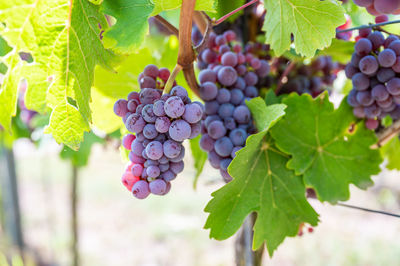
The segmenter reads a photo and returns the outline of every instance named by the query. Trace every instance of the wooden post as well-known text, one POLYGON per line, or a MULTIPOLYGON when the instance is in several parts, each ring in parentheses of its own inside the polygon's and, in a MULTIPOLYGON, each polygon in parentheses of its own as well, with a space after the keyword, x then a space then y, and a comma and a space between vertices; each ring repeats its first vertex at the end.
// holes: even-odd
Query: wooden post
POLYGON ((3 218, 4 230, 7 237, 12 245, 16 246, 21 253, 23 252, 24 248, 24 244, 23 235, 21 227, 21 219, 19 199, 17 175, 16 175, 14 155, 13 150, 6 147, 3 144, 0 139, 0 175, 2 203, 3 218))
POLYGON ((235 258, 237 266, 262 266, 262 259, 264 248, 264 246, 254 252, 252 248, 253 238, 253 228, 256 218, 256 214, 252 212, 245 220, 239 232, 235 242, 235 258))

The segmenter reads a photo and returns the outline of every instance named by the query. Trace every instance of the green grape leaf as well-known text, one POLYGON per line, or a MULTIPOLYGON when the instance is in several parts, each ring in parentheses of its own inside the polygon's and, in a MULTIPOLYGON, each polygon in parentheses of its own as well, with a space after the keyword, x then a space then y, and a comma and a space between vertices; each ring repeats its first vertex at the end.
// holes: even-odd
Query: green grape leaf
POLYGON ((193 139, 190 139, 190 145, 193 161, 194 159, 195 177, 193 182, 193 186, 195 190, 197 186, 198 179, 203 170, 203 168, 207 159, 207 153, 201 149, 199 143, 201 137, 200 135, 193 139))
POLYGON ((354 42, 346 41, 337 39, 333 39, 332 42, 331 46, 323 50, 318 52, 318 55, 324 55, 331 56, 333 60, 339 62, 343 64, 347 64, 351 59, 351 57, 354 51, 354 42))
POLYGON ((132 52, 140 46, 149 28, 147 21, 154 9, 154 4, 149 0, 137 0, 133 1, 129 0, 122 0, 118 1, 110 0, 105 0, 102 5, 105 14, 113 16, 117 21, 111 28, 105 31, 103 40, 105 47, 112 48, 121 53, 128 53, 132 52))
POLYGON ((84 140, 81 144, 79 151, 75 151, 66 146, 64 146, 60 153, 60 157, 63 159, 70 159, 73 165, 77 167, 82 167, 87 165, 93 144, 98 143, 104 143, 104 139, 101 138, 91 132, 90 133, 86 132, 85 133, 84 140))
POLYGON ((281 55, 290 48, 291 42, 291 34, 293 34, 296 53, 308 57, 313 57, 317 49, 321 49, 329 46, 336 33, 336 28, 345 23, 344 10, 337 2, 331 1, 309 0, 265 0, 265 7, 268 13, 265 18, 263 29, 266 33, 266 42, 270 44, 272 48, 277 55, 281 55))
POLYGON ((220 240, 228 238, 237 231, 248 214, 257 211, 257 217, 254 227, 253 249, 258 249, 265 241, 270 257, 285 237, 297 235, 301 223, 308 223, 315 226, 318 222, 318 215, 308 203, 305 196, 305 188, 300 176, 296 176, 293 171, 286 168, 288 157, 276 148, 271 137, 267 136, 269 128, 283 116, 285 105, 279 104, 267 106, 261 98, 251 99, 247 104, 251 110, 253 117, 260 132, 249 137, 244 148, 238 151, 228 170, 234 180, 212 194, 213 198, 206 206, 205 211, 210 213, 205 226, 211 229, 210 236, 220 240))
POLYGON ((374 132, 366 129, 363 123, 355 124, 351 108, 345 100, 336 111, 328 98, 328 94, 324 93, 315 99, 306 93, 301 96, 293 93, 282 101, 287 105, 286 116, 270 131, 280 150, 292 156, 287 165, 288 169, 294 169, 297 175, 304 175, 305 184, 315 189, 318 197, 322 201, 335 202, 349 199, 349 184, 351 183, 363 189, 372 184, 371 175, 379 173, 382 160, 379 151, 370 149, 371 145, 377 142, 374 132), (349 130, 352 124, 354 128, 350 134, 349 130))
POLYGON ((0 33, 13 49, 5 62, 8 68, 0 96, 0 105, 5 107, 0 116, 0 122, 7 130, 12 115, 15 115, 18 84, 22 78, 27 78, 28 86, 25 98, 27 107, 37 111, 44 112, 48 107, 52 109, 50 123, 46 132, 52 133, 56 140, 77 149, 83 137, 83 131, 88 130, 91 119, 91 114, 89 103, 91 98, 90 91, 93 79, 95 65, 100 64, 109 68, 115 56, 112 52, 104 49, 100 36, 100 28, 106 28, 107 24, 104 15, 99 12, 99 6, 94 5, 85 0, 80 0, 67 2, 63 0, 47 0, 43 1, 23 0, 19 1, 13 0, 0 2, 0 33), (19 51, 29 52, 34 60, 34 64, 28 64, 19 59, 19 51), (70 107, 68 98, 76 102, 77 108, 70 107), (58 125, 54 122, 62 122, 58 125), (78 125, 72 124, 77 121, 78 125))
POLYGON ((382 155, 387 161, 386 169, 387 168, 391 170, 400 170, 400 141, 398 137, 396 137, 386 144, 380 149, 382 155))
MULTIPOLYGON (((211 17, 212 16, 216 18, 217 19, 240 7, 246 3, 246 1, 244 0, 216 0, 216 13, 211 14, 213 12, 209 12, 211 17)), ((228 18, 228 21, 232 21, 236 18, 242 13, 238 12, 228 18)))
POLYGON ((0 36, 0 56, 4 56, 12 50, 12 46, 11 48, 4 39, 4 38, 0 36))

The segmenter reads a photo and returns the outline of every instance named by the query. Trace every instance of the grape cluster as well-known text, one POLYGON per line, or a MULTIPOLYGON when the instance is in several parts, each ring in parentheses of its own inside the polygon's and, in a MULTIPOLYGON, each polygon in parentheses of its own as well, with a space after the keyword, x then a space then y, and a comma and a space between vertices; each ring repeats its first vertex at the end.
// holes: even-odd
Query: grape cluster
POLYGON ((133 195, 140 199, 146 198, 149 194, 164 195, 168 193, 171 186, 170 182, 183 170, 184 166, 183 158, 185 154, 185 149, 182 143, 185 139, 195 138, 201 132, 201 122, 204 112, 204 106, 199 102, 191 102, 187 92, 183 87, 174 85, 170 93, 163 93, 163 88, 170 75, 168 69, 163 68, 159 69, 154 65, 148 65, 139 76, 140 92, 133 92, 128 95, 127 100, 123 99, 118 100, 114 106, 114 112, 122 118, 128 131, 136 134, 125 135, 121 144, 129 151, 129 158, 131 162, 122 177, 122 181, 127 188, 132 191, 133 195))
POLYGON ((398 0, 353 0, 356 5, 363 7, 365 7, 368 12, 372 15, 374 16, 378 16, 384 14, 400 14, 400 1, 398 0))
POLYGON ((359 31, 360 38, 355 45, 355 51, 352 56, 351 61, 345 68, 345 72, 347 77, 352 80, 353 88, 349 94, 347 99, 348 103, 352 106, 354 115, 359 118, 367 118, 366 125, 369 129, 375 130, 379 125, 379 120, 384 118, 389 115, 393 120, 400 119, 400 43, 398 36, 390 35, 386 38, 381 32, 377 31, 371 32, 371 29, 363 29, 359 31))
MULTIPOLYGON (((337 73, 344 67, 333 60, 330 56, 319 56, 308 64, 304 64, 303 62, 294 63, 295 65, 282 82, 283 82, 282 86, 278 94, 287 94, 292 92, 296 92, 299 94, 307 93, 315 97, 316 97, 329 87, 331 87, 337 77, 337 73)), ((278 84, 282 76, 291 61, 284 57, 280 57, 272 67, 277 72, 269 78, 271 78, 265 86, 272 86, 272 84, 278 84)))
POLYGON ((255 129, 253 123, 250 111, 246 105, 245 101, 258 96, 258 92, 257 85, 261 79, 269 75, 270 67, 268 63, 265 59, 261 59, 252 51, 257 47, 253 46, 248 46, 243 50, 240 44, 236 43, 236 34, 232 31, 226 31, 223 35, 210 34, 208 46, 199 56, 199 67, 202 69, 198 76, 200 83, 200 96, 205 102, 205 112, 206 116, 202 126, 202 136, 200 142, 200 147, 204 150, 208 152, 208 159, 210 163, 214 168, 219 169, 222 176, 227 183, 232 179, 226 170, 234 157, 236 152, 244 146, 246 140, 249 135, 255 133, 255 129))

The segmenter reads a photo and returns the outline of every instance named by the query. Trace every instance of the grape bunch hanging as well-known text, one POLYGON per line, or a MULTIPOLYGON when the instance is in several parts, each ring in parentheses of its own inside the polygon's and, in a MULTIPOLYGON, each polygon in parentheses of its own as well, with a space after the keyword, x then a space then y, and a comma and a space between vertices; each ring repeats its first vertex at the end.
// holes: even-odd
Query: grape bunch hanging
POLYGON ((132 191, 133 195, 140 199, 144 199, 151 193, 157 195, 166 195, 170 190, 171 186, 170 182, 175 179, 178 174, 183 171, 184 165, 183 158, 185 154, 185 149, 182 143, 185 139, 195 138, 201 132, 201 121, 204 112, 202 103, 191 101, 185 88, 175 84, 170 93, 162 93, 170 74, 169 70, 164 68, 159 69, 154 65, 148 65, 139 76, 140 92, 133 92, 128 95, 127 100, 123 99, 118 100, 114 106, 114 112, 123 119, 126 129, 132 133, 123 137, 123 147, 128 150, 130 163, 122 177, 122 181, 128 190, 132 191))
POLYGON ((363 7, 365 7, 368 12, 372 15, 377 16, 384 14, 400 14, 400 0, 353 0, 356 5, 363 7))
POLYGON ((232 160, 235 156, 235 153, 243 147, 248 136, 256 132, 255 131, 250 111, 246 105, 246 101, 259 95, 257 87, 259 80, 269 75, 270 67, 267 61, 252 53, 249 49, 242 51, 241 45, 236 42, 236 34, 232 31, 226 31, 223 35, 218 35, 211 33, 208 40, 208 47, 198 56, 199 66, 202 70, 199 75, 200 87, 200 96, 205 103, 205 119, 202 125, 202 136, 200 142, 200 147, 204 150, 208 152, 208 159, 210 163, 214 168, 219 169, 222 176, 227 183, 231 180, 231 176, 228 174, 227 169, 232 160))
POLYGON ((394 35, 390 35, 386 37, 379 31, 371 32, 371 29, 362 29, 359 33, 361 38, 356 42, 353 55, 350 63, 346 66, 345 71, 347 77, 352 80, 353 88, 348 96, 347 101, 353 108, 354 115, 359 118, 367 118, 366 125, 371 130, 377 129, 382 119, 389 115, 394 120, 400 119, 400 41, 398 37, 394 35))

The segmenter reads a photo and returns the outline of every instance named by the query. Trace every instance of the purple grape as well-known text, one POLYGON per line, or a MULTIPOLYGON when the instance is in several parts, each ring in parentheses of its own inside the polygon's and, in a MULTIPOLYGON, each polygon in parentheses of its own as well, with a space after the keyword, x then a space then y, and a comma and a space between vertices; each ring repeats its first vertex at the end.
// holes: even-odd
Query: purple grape
POLYGON ((154 165, 150 165, 146 170, 146 172, 149 178, 150 177, 155 178, 159 176, 160 174, 160 170, 158 166, 154 165))
POLYGON ((375 0, 374 3, 374 7, 376 10, 377 11, 384 14, 388 14, 393 12, 393 11, 398 9, 400 6, 400 1, 396 0, 375 0))
POLYGON ((141 113, 144 120, 149 123, 154 123, 156 119, 156 117, 154 113, 153 112, 153 104, 148 104, 144 106, 141 113))
POLYGON ((175 179, 176 177, 176 173, 175 175, 172 171, 168 170, 167 171, 161 174, 161 178, 167 182, 169 182, 175 179))
POLYGON ((400 78, 392 78, 392 79, 388 81, 386 87, 388 91, 390 94, 395 96, 400 95, 400 78))
MULTIPOLYGON (((229 66, 224 66, 219 70, 217 75, 218 79, 219 82, 224 86, 230 86, 234 84, 236 82, 237 78, 237 73, 235 69, 233 67, 229 66)), ((211 100, 214 98, 210 99, 211 100)))
POLYGON ((223 88, 218 90, 217 98, 216 98, 218 102, 218 103, 223 104, 223 103, 227 103, 229 102, 231 98, 231 94, 229 90, 225 88, 223 88))
POLYGON ((387 47, 392 50, 397 54, 395 55, 400 56, 400 40, 395 40, 397 41, 393 41, 392 43, 389 43, 391 44, 387 47))
POLYGON ((381 111, 381 110, 376 104, 372 104, 372 105, 365 107, 364 110, 365 114, 367 118, 375 118, 379 116, 381 111))
POLYGON ((136 113, 132 113, 127 119, 125 125, 128 131, 136 133, 141 133, 146 123, 140 115, 136 113))
POLYGON ((165 116, 165 112, 164 107, 165 102, 162 100, 158 100, 154 102, 153 107, 153 113, 157 116, 162 117, 160 116, 165 116))
POLYGON ((169 161, 172 162, 177 162, 182 161, 185 155, 185 147, 184 149, 183 145, 180 153, 177 157, 173 158, 170 158, 169 161))
POLYGON ((232 181, 232 177, 230 176, 228 172, 221 169, 220 168, 220 173, 223 178, 224 181, 228 183, 228 182, 232 181))
POLYGON ((143 129, 143 135, 149 140, 151 140, 157 137, 158 133, 156 129, 154 124, 147 124, 143 129))
POLYGON ((169 128, 171 123, 168 117, 162 116, 164 117, 158 117, 155 122, 155 129, 160 133, 164 133, 168 132, 169 128))
POLYGON ((145 199, 150 193, 150 191, 149 186, 147 182, 142 180, 139 180, 134 184, 132 188, 132 192, 135 197, 139 199, 145 199))
POLYGON ((218 89, 216 85, 214 83, 210 82, 204 82, 200 87, 200 95, 203 100, 208 101, 215 99, 218 93, 218 89))
POLYGON ((173 118, 177 118, 182 116, 185 111, 185 106, 181 98, 177 96, 172 96, 165 102, 164 107, 165 112, 169 117, 173 118))
POLYGON ((377 101, 376 104, 381 108, 389 108, 393 103, 392 97, 390 96, 386 99, 381 101, 377 101))
POLYGON ((193 139, 197 137, 201 132, 201 129, 202 125, 201 121, 198 122, 190 125, 191 127, 191 133, 189 137, 189 139, 193 139))
POLYGON ((238 89, 243 91, 246 87, 246 83, 245 81, 242 77, 238 77, 234 85, 233 86, 238 89))
POLYGON ((171 162, 170 165, 170 169, 173 173, 177 175, 178 174, 182 172, 184 168, 184 162, 182 161, 178 161, 180 162, 171 162))
POLYGON ((228 137, 222 137, 215 142, 214 147, 215 151, 219 156, 224 157, 230 156, 231 153, 233 148, 233 145, 231 141, 228 137))
POLYGON ((217 57, 216 53, 209 49, 205 49, 202 53, 201 57, 203 61, 209 64, 210 64, 216 61, 217 57))
POLYGON ((122 140, 122 144, 125 149, 130 150, 131 150, 131 146, 133 141, 135 140, 135 136, 131 134, 128 134, 124 136, 122 140))
POLYGON ((371 95, 370 91, 359 91, 356 96, 357 101, 362 105, 364 106, 368 106, 372 104, 374 101, 374 100, 371 95))
POLYGON ((189 123, 193 124, 199 122, 202 118, 203 114, 203 110, 201 106, 200 105, 195 103, 190 103, 192 104, 187 104, 185 107, 185 111, 183 115, 183 119, 184 119, 189 123))
POLYGON ((372 5, 374 1, 375 0, 353 0, 356 5, 363 7, 367 7, 372 5))
POLYGON ((135 164, 134 166, 133 164, 131 171, 134 176, 141 176, 141 175, 143 171, 143 166, 140 164, 135 164))
POLYGON ((372 47, 373 50, 377 50, 384 44, 385 38, 382 33, 378 31, 374 31, 368 35, 368 39, 371 41, 372 47))
POLYGON ((137 100, 137 103, 140 103, 138 102, 139 100, 139 93, 135 91, 134 91, 130 93, 129 92, 127 99, 129 100, 127 101, 133 100, 137 100))
POLYGON ((222 54, 223 54, 231 50, 229 46, 227 45, 221 45, 219 48, 219 53, 222 54))
POLYGON ((247 134, 245 130, 238 128, 233 130, 229 133, 229 137, 232 142, 234 146, 240 146, 244 145, 247 138, 247 134))
POLYGON ((260 60, 261 65, 260 66, 256 71, 256 73, 260 78, 264 78, 265 77, 269 74, 270 70, 270 67, 267 61, 265 60, 260 60))
MULTIPOLYGON (((359 32, 359 36, 364 38, 368 37, 368 36, 372 31, 372 29, 370 28, 362 28, 364 29, 360 29, 359 32)), ((367 0, 370 1, 372 0, 367 0)))
POLYGON ((253 86, 257 84, 258 80, 258 76, 253 72, 247 72, 244 77, 245 81, 248 86, 253 86))
POLYGON ((365 118, 364 108, 362 107, 355 107, 353 110, 353 114, 358 118, 365 118))
POLYGON ((365 38, 361 38, 363 39, 358 40, 355 45, 355 51, 357 54, 362 56, 365 55, 369 54, 372 50, 372 44, 370 40, 365 38))
POLYGON ((395 52, 391 49, 387 48, 388 49, 384 49, 383 51, 379 53, 378 58, 379 64, 383 67, 391 67, 395 64, 396 60, 396 56, 395 52))
POLYGON ((170 94, 173 96, 177 96, 181 98, 184 103, 188 103, 190 100, 187 92, 186 89, 181 86, 177 86, 173 87, 170 94))
POLYGON ((143 104, 151 104, 156 100, 160 99, 161 96, 159 91, 153 88, 143 88, 139 95, 140 99, 140 102, 143 104))
POLYGON ((380 84, 372 88, 371 95, 375 100, 379 101, 383 101, 385 100, 389 97, 389 93, 387 91, 385 86, 380 84))
POLYGON ((205 135, 202 135, 199 143, 200 147, 205 151, 209 152, 213 150, 215 141, 207 134, 203 134, 205 135))
POLYGON ((251 117, 251 115, 249 110, 246 106, 240 105, 242 106, 239 106, 234 109, 233 116, 238 123, 247 123, 250 121, 251 117))
POLYGON ((218 121, 212 121, 207 128, 208 133, 210 137, 214 139, 218 139, 222 137, 226 134, 226 129, 223 123, 224 122, 218 121))
POLYGON ((158 67, 153 64, 150 64, 145 67, 143 72, 145 76, 148 76, 153 78, 156 79, 159 74, 159 70, 158 67))
POLYGON ((204 121, 205 126, 208 127, 210 123, 217 120, 221 121, 221 118, 217 115, 209 115, 211 116, 207 116, 207 117, 204 121))
POLYGON ((136 139, 141 142, 143 142, 145 139, 144 135, 142 134, 144 133, 137 133, 136 135, 136 139))
MULTIPOLYGON (((221 58, 221 61, 222 65, 227 66, 235 67, 237 65, 238 61, 237 55, 233 52, 229 52, 231 51, 224 53, 221 58)), ((229 50, 229 47, 228 48, 229 50)))
POLYGON ((232 89, 230 95, 231 95, 230 102, 235 105, 239 105, 243 99, 244 95, 242 91, 238 89, 232 89))
POLYGON ((374 56, 369 55, 362 58, 359 63, 359 68, 363 74, 369 75, 375 73, 378 69, 379 67, 378 62, 374 56))
POLYGON ((396 72, 396 73, 400 73, 400 57, 398 56, 395 63, 392 67, 392 70, 396 72))
POLYGON ((127 108, 129 112, 136 112, 136 109, 139 104, 139 101, 135 99, 131 99, 133 100, 129 100, 127 104, 127 108))
POLYGON ((398 106, 394 108, 390 113, 390 115, 393 120, 396 120, 400 119, 400 107, 398 106))
POLYGON ((212 166, 214 168, 219 169, 220 165, 220 161, 223 159, 213 150, 212 151, 208 153, 208 160, 212 166))
POLYGON ((143 157, 139 156, 138 156, 131 151, 128 155, 129 159, 132 163, 138 164, 142 164, 146 161, 145 160, 143 157))
POLYGON ((397 36, 393 35, 389 35, 384 42, 384 46, 385 48, 389 48, 389 45, 394 41, 396 41, 400 39, 397 36))
POLYGON ((245 92, 245 96, 248 97, 253 98, 258 96, 258 91, 256 87, 252 86, 248 86, 247 88, 246 86, 245 92))
POLYGON ((218 112, 219 104, 217 101, 208 101, 206 102, 205 103, 205 113, 208 115, 213 115, 217 113, 218 112))
POLYGON ((205 69, 200 72, 198 77, 199 79, 200 84, 207 82, 215 83, 217 80, 217 75, 213 70, 205 69))
POLYGON ((357 90, 360 91, 366 90, 370 85, 370 82, 369 77, 362 73, 356 73, 352 78, 353 87, 357 90))
POLYGON ((156 82, 153 78, 146 76, 144 77, 139 80, 140 88, 143 89, 148 88, 155 89, 156 87, 156 82))
POLYGON ((353 53, 351 58, 351 62, 350 63, 353 67, 358 68, 360 60, 362 59, 362 56, 359 55, 355 53, 353 53))
POLYGON ((182 148, 182 145, 172 140, 167 140, 163 145, 163 149, 164 155, 168 158, 173 158, 177 157, 180 153, 182 148))
POLYGON ((144 149, 144 147, 142 143, 143 142, 141 142, 137 139, 136 139, 132 142, 131 146, 131 150, 135 155, 140 156, 141 156, 144 149))
POLYGON ((170 127, 169 130, 169 134, 170 136, 173 140, 181 142, 182 141, 189 138, 191 134, 191 128, 189 124, 185 121, 181 119, 180 119, 172 122, 170 127))
POLYGON ((345 69, 345 73, 347 78, 350 79, 357 73, 360 71, 355 67, 354 68, 351 64, 347 64, 349 65, 346 65, 345 69))
POLYGON ((374 119, 367 119, 365 123, 366 127, 371 130, 373 130, 377 129, 379 125, 379 121, 374 119))
POLYGON ((348 95, 347 100, 348 104, 353 107, 357 107, 360 106, 360 105, 357 100, 356 98, 357 92, 358 91, 352 90, 348 95))
POLYGON ((124 117, 128 111, 127 104, 128 103, 127 101, 123 99, 119 99, 119 100, 115 102, 114 107, 114 112, 117 116, 124 117))
POLYGON ((377 75, 377 79, 381 82, 384 83, 388 81, 394 77, 395 77, 396 74, 395 73, 392 69, 388 68, 382 68, 378 71, 377 75))
POLYGON ((160 159, 163 155, 163 146, 160 142, 156 141, 151 141, 146 147, 146 153, 148 157, 152 160, 156 160, 160 159))
POLYGON ((220 161, 220 169, 224 171, 227 171, 228 167, 232 161, 232 159, 224 159, 220 161))
POLYGON ((165 163, 167 164, 160 164, 159 166, 161 173, 163 173, 169 170, 169 163, 165 163))
POLYGON ((170 76, 170 71, 166 68, 160 68, 159 71, 159 75, 157 76, 165 82, 167 81, 170 76))
POLYGON ((167 190, 167 184, 164 180, 160 179, 157 179, 149 183, 149 189, 152 194, 159 195, 165 195, 165 193, 167 190))
POLYGON ((225 118, 230 117, 233 115, 233 112, 235 108, 234 105, 233 105, 229 103, 225 103, 221 105, 220 106, 218 110, 218 114, 221 118, 225 118))
POLYGON ((237 126, 234 118, 232 117, 225 117, 223 123, 224 121, 224 125, 228 130, 232 130, 236 128, 237 126))

